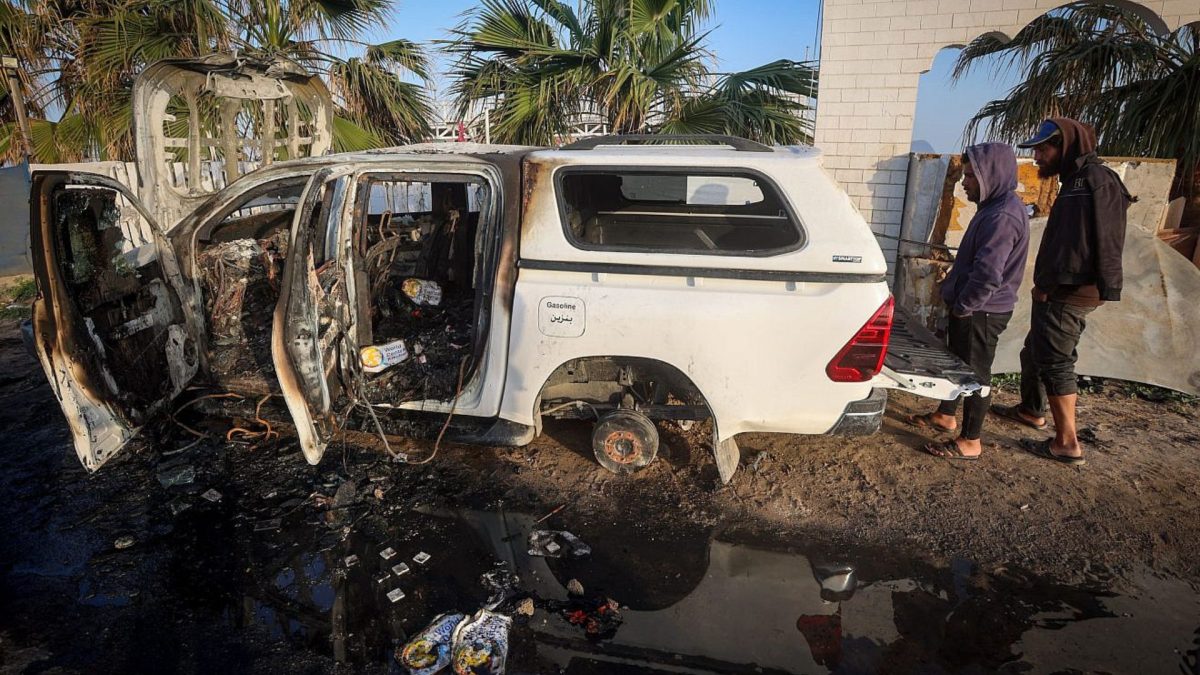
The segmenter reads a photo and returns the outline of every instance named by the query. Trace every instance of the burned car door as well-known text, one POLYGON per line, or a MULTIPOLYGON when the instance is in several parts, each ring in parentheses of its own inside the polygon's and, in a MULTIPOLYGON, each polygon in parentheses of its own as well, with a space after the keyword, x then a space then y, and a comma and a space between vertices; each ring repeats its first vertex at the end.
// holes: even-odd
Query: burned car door
POLYGON ((964 394, 988 395, 988 388, 983 386, 973 369, 947 349, 944 343, 923 326, 912 314, 896 306, 886 353, 881 371, 873 382, 876 386, 907 391, 925 397, 943 400, 953 400, 964 394))
POLYGON ((128 189, 114 180, 99 175, 38 170, 32 177, 31 206, 31 250, 39 296, 33 307, 34 347, 67 419, 78 456, 89 472, 97 469, 125 446, 140 429, 184 389, 198 369, 194 321, 180 302, 183 286, 175 256, 157 224, 128 189))
POLYGON ((312 464, 318 463, 328 443, 339 427, 335 408, 341 407, 347 411, 354 398, 345 396, 345 375, 358 358, 354 335, 354 310, 351 302, 345 256, 339 255, 344 246, 345 236, 338 224, 349 183, 350 168, 327 168, 318 172, 309 180, 294 219, 280 291, 273 319, 271 350, 277 377, 305 457, 312 464))

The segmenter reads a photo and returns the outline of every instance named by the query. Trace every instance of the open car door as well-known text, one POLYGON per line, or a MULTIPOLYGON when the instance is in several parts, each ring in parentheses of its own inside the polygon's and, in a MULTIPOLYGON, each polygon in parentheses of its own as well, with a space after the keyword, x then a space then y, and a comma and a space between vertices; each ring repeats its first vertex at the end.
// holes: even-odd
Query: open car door
POLYGON ((945 344, 924 327, 914 316, 900 307, 896 307, 887 351, 882 370, 873 381, 876 386, 907 391, 925 397, 943 400, 953 400, 964 394, 988 395, 988 388, 982 385, 972 368, 948 350, 945 344))
POLYGON ((310 464, 317 464, 338 427, 335 409, 341 398, 349 405, 351 397, 344 396, 345 373, 357 363, 358 355, 354 334, 355 320, 352 285, 346 282, 354 277, 346 269, 349 257, 344 255, 346 236, 339 224, 350 183, 351 169, 334 167, 320 170, 309 180, 294 218, 290 244, 272 329, 272 358, 287 407, 295 423, 302 451, 310 464))
POLYGON ((33 268, 40 295, 33 305, 34 347, 70 426, 75 448, 84 466, 92 472, 117 453, 189 383, 199 364, 193 330, 199 323, 189 321, 180 299, 183 283, 176 260, 157 223, 123 184, 103 176, 76 172, 37 171, 32 176, 30 227, 33 268))

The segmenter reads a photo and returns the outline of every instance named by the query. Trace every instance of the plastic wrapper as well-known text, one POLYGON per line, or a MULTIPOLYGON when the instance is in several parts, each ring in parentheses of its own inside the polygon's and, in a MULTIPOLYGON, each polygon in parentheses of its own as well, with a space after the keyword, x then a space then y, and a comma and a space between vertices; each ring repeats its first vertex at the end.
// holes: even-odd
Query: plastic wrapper
POLYGON ((453 634, 452 664, 455 675, 500 675, 504 673, 509 644, 509 631, 512 622, 511 618, 483 609, 458 625, 453 634))
POLYGON ((396 340, 385 344, 368 346, 360 349, 360 361, 363 371, 370 373, 377 373, 405 361, 409 358, 409 352, 403 340, 396 340))
POLYGON ((450 664, 452 656, 452 640, 456 627, 466 619, 465 614, 455 613, 446 613, 438 616, 411 640, 398 651, 397 658, 400 665, 408 669, 410 675, 431 675, 441 670, 450 664))
POLYGON ((403 292, 415 305, 422 306, 435 307, 441 304, 443 297, 442 287, 437 283, 433 281, 410 278, 403 281, 402 288, 403 292))

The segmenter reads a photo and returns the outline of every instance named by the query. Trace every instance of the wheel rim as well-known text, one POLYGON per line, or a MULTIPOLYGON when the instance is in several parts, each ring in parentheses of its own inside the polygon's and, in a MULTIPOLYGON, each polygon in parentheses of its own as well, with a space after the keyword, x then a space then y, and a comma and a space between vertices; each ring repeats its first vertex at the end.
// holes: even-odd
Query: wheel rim
POLYGON ((634 433, 626 430, 614 430, 605 437, 603 445, 604 452, 607 457, 618 464, 629 465, 637 463, 644 454, 644 449, 641 442, 634 433))

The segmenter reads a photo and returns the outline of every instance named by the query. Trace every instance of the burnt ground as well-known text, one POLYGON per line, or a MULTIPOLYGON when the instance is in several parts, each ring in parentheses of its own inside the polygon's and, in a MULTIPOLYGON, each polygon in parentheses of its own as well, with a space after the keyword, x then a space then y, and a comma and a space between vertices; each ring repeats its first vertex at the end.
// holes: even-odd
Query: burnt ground
MULTIPOLYGON (((601 469, 591 455, 588 424, 559 421, 525 449, 444 446, 429 465, 394 465, 374 452, 332 448, 318 467, 308 466, 289 439, 259 447, 209 441, 172 455, 192 439, 166 427, 89 476, 74 456, 61 414, 38 365, 24 352, 15 320, 4 319, 0 334, 0 673, 398 670, 390 652, 440 611, 476 609, 488 596, 477 577, 506 559, 495 542, 522 541, 533 520, 562 507, 539 526, 574 530, 594 548, 586 561, 554 561, 522 589, 537 599, 538 613, 513 625, 509 672, 658 672, 645 663, 683 664, 684 672, 1062 672, 1195 672, 1200 631, 1200 405, 1123 383, 1105 382, 1080 395, 1080 420, 1090 439, 1086 466, 1068 467, 1025 455, 1016 440, 1036 433, 990 419, 984 458, 972 463, 934 459, 912 449, 929 438, 903 425, 903 415, 931 407, 914 397, 894 395, 882 433, 861 439, 753 434, 739 437, 743 462, 731 485, 720 484, 700 426, 688 432, 663 424, 660 459, 637 475, 620 477, 601 469), (649 644, 627 637, 597 642, 555 626, 552 595, 572 577, 617 600, 649 644), (753 633, 727 641, 798 648, 797 657, 756 647, 735 657, 685 646, 646 627, 647 620, 670 615, 668 625, 699 637, 730 614, 752 630, 768 631, 773 599, 794 589, 807 594, 780 618, 788 634, 753 633), (728 578, 763 579, 764 599, 745 583, 707 606, 698 587, 719 582, 728 549, 747 557, 728 578), (852 562, 860 593, 830 598, 813 580, 828 561, 852 562), (389 545, 415 569, 407 576, 378 583, 391 564, 378 556, 389 545), (194 480, 166 487, 159 479, 191 467, 194 480), (597 665, 598 652, 623 654, 630 666, 597 665), (772 565, 806 570, 793 581, 783 572, 754 576, 772 565), (408 595, 393 605, 381 593, 397 584, 408 595), (410 560, 419 549, 435 556, 425 567, 410 560), (221 493, 217 502, 201 496, 211 488, 221 493), (499 538, 495 521, 513 533, 499 538)), ((996 400, 1014 402, 1015 386, 1001 385, 996 400)))

